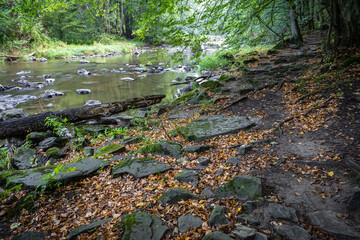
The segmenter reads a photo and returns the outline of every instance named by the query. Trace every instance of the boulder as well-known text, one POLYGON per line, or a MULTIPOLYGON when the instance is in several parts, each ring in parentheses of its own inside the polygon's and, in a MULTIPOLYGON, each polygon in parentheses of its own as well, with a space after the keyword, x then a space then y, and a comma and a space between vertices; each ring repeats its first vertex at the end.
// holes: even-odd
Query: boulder
POLYGON ((22 170, 31 168, 31 167, 33 164, 34 157, 36 153, 36 150, 34 149, 22 148, 17 148, 15 152, 14 156, 11 162, 12 162, 12 165, 17 169, 18 169, 22 170))
POLYGON ((345 239, 360 239, 360 233, 356 231, 356 230, 345 223, 338 218, 337 217, 335 212, 330 210, 326 210, 328 211, 318 211, 311 213, 308 215, 312 224, 316 225, 323 229, 327 232, 336 236, 337 237, 345 239))
POLYGON ((180 144, 167 141, 160 141, 160 142, 144 146, 139 149, 139 152, 143 154, 149 154, 170 155, 177 158, 180 157, 182 151, 182 147, 180 144))
POLYGON ((55 80, 56 79, 50 78, 48 78, 45 80, 46 84, 50 85, 54 84, 55 80))
POLYGON ((114 143, 103 147, 96 151, 94 155, 95 157, 104 156, 109 154, 113 154, 125 152, 126 150, 124 146, 114 143))
POLYGON ((180 188, 174 188, 170 190, 169 190, 162 195, 159 199, 164 205, 167 204, 176 204, 180 201, 183 200, 185 201, 191 199, 199 199, 199 197, 195 195, 184 189, 180 188))
POLYGON ((26 141, 30 141, 34 144, 37 144, 43 140, 51 136, 50 135, 48 132, 31 132, 33 133, 29 133, 26 137, 26 141))
POLYGON ((226 163, 234 165, 239 164, 241 163, 242 159, 238 157, 230 157, 226 162, 226 163))
POLYGON ((183 182, 190 182, 194 181, 199 178, 199 176, 196 172, 187 170, 184 170, 184 171, 177 175, 174 179, 177 180, 182 183, 183 182))
POLYGON ((85 147, 89 146, 91 143, 89 139, 85 137, 76 137, 78 138, 71 139, 69 143, 69 146, 73 148, 76 151, 78 151, 85 147))
POLYGON ((211 198, 215 197, 215 195, 211 187, 209 186, 208 185, 205 189, 204 188, 200 194, 201 197, 204 198, 211 198))
POLYGON ((233 179, 216 189, 216 196, 219 197, 229 197, 233 196, 241 200, 255 199, 262 196, 262 183, 260 178, 242 175, 238 175, 233 178, 233 179))
POLYGON ((76 228, 72 230, 69 234, 67 238, 69 240, 75 239, 76 237, 77 236, 85 232, 87 232, 99 227, 100 226, 104 223, 108 222, 112 220, 112 218, 108 218, 103 220, 102 220, 90 223, 90 224, 83 225, 76 228))
POLYGON ((121 161, 120 163, 113 167, 112 172, 112 177, 115 178, 127 173, 132 175, 136 178, 141 178, 146 177, 153 174, 160 173, 167 171, 172 169, 172 167, 168 165, 161 162, 157 161, 153 158, 140 158, 136 159, 126 159, 121 161))
POLYGON ((180 216, 178 219, 178 228, 180 233, 185 233, 191 228, 196 228, 200 227, 203 223, 203 222, 200 218, 195 216, 191 214, 188 214, 184 216, 180 216))
POLYGON ((13 240, 45 240, 45 237, 49 234, 46 232, 24 232, 11 238, 13 240))
POLYGON ((212 212, 207 222, 210 226, 221 225, 228 224, 229 222, 229 221, 226 217, 227 208, 224 206, 216 206, 212 212))
POLYGON ((118 225, 122 229, 123 235, 122 233, 121 239, 126 239, 157 240, 161 240, 165 234, 169 229, 163 221, 159 218, 155 216, 145 212, 137 212, 132 214, 126 215, 122 218, 122 222, 118 225))
POLYGON ((360 191, 358 191, 353 194, 353 195, 350 199, 347 205, 348 205, 349 210, 354 211, 356 211, 360 209, 360 191))
POLYGON ((197 159, 198 163, 202 166, 207 166, 211 162, 209 158, 205 158, 201 157, 197 159))
POLYGON ((81 64, 85 64, 89 63, 89 61, 84 59, 81 59, 80 62, 81 64))
POLYGON ((104 133, 106 129, 110 128, 109 127, 105 125, 85 125, 83 126, 79 126, 77 129, 78 133, 82 135, 86 135, 94 137, 97 137, 100 133, 104 133))
POLYGON ((250 240, 254 239, 256 232, 256 230, 242 225, 240 225, 236 227, 232 232, 236 237, 237 240, 250 240))
MULTIPOLYGON (((102 168, 110 165, 110 163, 99 159, 89 158, 85 159, 82 159, 75 162, 63 164, 63 167, 56 176, 51 183, 55 184, 58 182, 67 183, 79 179, 83 178, 91 174, 95 173, 102 168), (75 168, 75 171, 65 172, 69 169, 72 169, 75 168)), ((50 166, 40 167, 35 169, 25 170, 20 170, 14 171, 10 173, 0 173, 0 181, 4 181, 4 180, 9 182, 9 187, 14 186, 19 184, 23 184, 23 187, 29 189, 35 189, 46 185, 49 186, 49 182, 46 182, 43 178, 50 173, 56 168, 56 165, 48 165, 50 166)))
POLYGON ((55 137, 49 137, 40 142, 37 147, 39 149, 43 149, 41 150, 46 151, 50 148, 54 147, 58 147, 60 148, 64 146, 65 144, 65 140, 61 138, 55 137))
POLYGON ((199 142, 209 138, 218 136, 232 133, 236 133, 240 130, 246 129, 251 127, 255 125, 254 121, 244 117, 227 117, 219 115, 214 115, 212 116, 208 116, 196 119, 188 124, 184 127, 178 128, 178 131, 187 139, 193 141, 197 141, 199 142))
POLYGON ((196 153, 200 153, 208 150, 214 147, 210 145, 193 145, 195 146, 190 146, 183 149, 184 152, 196 153))
POLYGON ((65 157, 66 157, 66 152, 61 149, 57 147, 51 147, 53 148, 49 148, 46 152, 47 156, 51 158, 58 159, 65 157))
POLYGON ((237 220, 238 222, 248 224, 246 223, 251 224, 252 224, 256 225, 260 223, 260 222, 256 217, 255 219, 252 215, 246 214, 241 214, 237 216, 237 220))
POLYGON ((17 118, 21 118, 29 116, 22 108, 16 108, 12 109, 4 110, 4 111, 0 113, 0 121, 5 120, 17 118))
POLYGON ((91 92, 91 90, 89 89, 78 89, 77 88, 76 93, 80 95, 90 94, 91 92))
POLYGON ((226 234, 221 232, 215 231, 217 232, 213 232, 209 234, 208 234, 201 239, 202 240, 232 240, 234 239, 230 237, 226 234))
POLYGON ((277 219, 282 219, 289 220, 294 222, 298 222, 298 218, 296 214, 296 210, 293 208, 287 207, 273 202, 269 204, 268 209, 271 216, 277 219))
POLYGON ((40 62, 47 62, 47 59, 43 57, 41 57, 40 60, 40 62))
POLYGON ((291 240, 308 240, 312 239, 310 234, 303 228, 299 226, 292 226, 286 225, 282 225, 280 226, 275 226, 275 232, 279 235, 286 239, 291 240))
POLYGON ((84 69, 80 69, 76 72, 79 74, 84 75, 91 75, 91 73, 84 69))

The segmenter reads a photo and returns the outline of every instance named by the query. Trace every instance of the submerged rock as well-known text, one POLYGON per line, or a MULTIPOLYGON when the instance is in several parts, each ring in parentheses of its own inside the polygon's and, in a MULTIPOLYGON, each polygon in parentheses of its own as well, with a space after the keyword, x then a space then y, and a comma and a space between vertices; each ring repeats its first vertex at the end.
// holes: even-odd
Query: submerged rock
POLYGON ((121 78, 120 80, 125 81, 133 81, 136 79, 129 77, 123 77, 125 78, 121 78))
POLYGON ((87 100, 84 106, 89 106, 98 105, 102 104, 100 101, 96 100, 87 100))
POLYGON ((91 92, 91 90, 89 89, 78 89, 77 88, 76 93, 82 95, 86 94, 90 94, 91 92))
POLYGON ((45 93, 41 95, 41 97, 46 98, 53 98, 57 96, 63 96, 64 94, 65 93, 61 92, 50 89, 51 90, 47 90, 44 92, 45 93))

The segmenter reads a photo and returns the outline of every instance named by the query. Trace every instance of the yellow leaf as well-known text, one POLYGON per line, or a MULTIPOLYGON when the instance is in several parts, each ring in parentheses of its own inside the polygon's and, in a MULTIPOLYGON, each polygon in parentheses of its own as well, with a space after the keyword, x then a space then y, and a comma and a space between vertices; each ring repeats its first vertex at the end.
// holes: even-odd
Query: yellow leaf
POLYGON ((281 227, 283 225, 280 221, 279 224, 281 227))
POLYGON ((292 142, 292 140, 289 140, 289 142, 292 142))
POLYGON ((242 207, 241 205, 238 209, 238 212, 241 212, 242 208, 242 207))
POLYGON ((328 172, 327 171, 327 175, 330 177, 333 177, 334 176, 334 172, 332 171, 328 172))
POLYGON ((100 187, 100 185, 98 185, 94 188, 97 189, 101 188, 100 187))
POLYGON ((299 178, 296 180, 300 183, 302 183, 302 179, 300 178, 299 178))
POLYGON ((300 132, 300 134, 304 134, 304 132, 300 132))

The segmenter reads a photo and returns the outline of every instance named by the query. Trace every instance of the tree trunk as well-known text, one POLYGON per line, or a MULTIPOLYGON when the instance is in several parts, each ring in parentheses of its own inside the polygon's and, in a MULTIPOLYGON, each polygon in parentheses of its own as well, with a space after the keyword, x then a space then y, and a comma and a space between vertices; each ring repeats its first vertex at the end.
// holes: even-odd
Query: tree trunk
POLYGON ((98 118, 106 116, 110 116, 117 113, 125 111, 129 109, 145 107, 156 104, 161 102, 165 95, 153 95, 140 98, 136 98, 130 99, 120 102, 114 102, 91 106, 85 106, 74 108, 53 112, 47 112, 29 116, 24 118, 8 120, 0 122, 0 139, 19 136, 23 136, 31 132, 36 131, 46 130, 45 119, 50 116, 55 116, 65 118, 67 118, 69 122, 78 122, 84 120, 98 118))
POLYGON ((303 40, 300 28, 298 23, 297 16, 295 12, 295 6, 293 3, 290 7, 290 19, 292 34, 292 39, 291 39, 293 43, 302 43, 303 41, 303 40))

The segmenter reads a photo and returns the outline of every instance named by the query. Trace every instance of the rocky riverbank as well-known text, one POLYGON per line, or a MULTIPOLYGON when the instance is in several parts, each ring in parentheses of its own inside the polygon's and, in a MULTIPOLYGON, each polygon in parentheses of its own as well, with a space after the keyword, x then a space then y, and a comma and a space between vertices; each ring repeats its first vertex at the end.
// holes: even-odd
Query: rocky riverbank
POLYGON ((196 84, 170 104, 129 112, 125 115, 111 116, 117 121, 111 126, 62 126, 49 132, 29 134, 26 139, 32 143, 16 149, 10 161, 16 170, 1 172, 0 179, 9 188, 22 184, 22 190, 14 191, 2 200, 0 236, 4 238, 16 235, 15 239, 75 239, 281 239, 360 239, 359 172, 359 84, 359 64, 353 61, 345 66, 341 64, 322 64, 322 53, 319 47, 320 38, 316 34, 307 36, 305 45, 269 52, 263 55, 255 53, 243 57, 246 63, 241 73, 194 80, 196 84))

